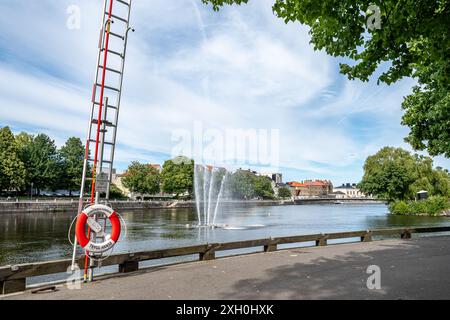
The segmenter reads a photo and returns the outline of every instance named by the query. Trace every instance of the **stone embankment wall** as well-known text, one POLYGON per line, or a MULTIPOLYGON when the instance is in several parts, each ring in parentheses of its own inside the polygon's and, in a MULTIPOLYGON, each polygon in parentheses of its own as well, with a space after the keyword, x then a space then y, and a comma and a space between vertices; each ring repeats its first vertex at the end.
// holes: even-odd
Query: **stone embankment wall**
MULTIPOLYGON (((41 212, 76 212, 78 209, 78 201, 64 201, 60 200, 54 201, 40 201, 29 202, 25 201, 10 201, 0 202, 0 212, 7 213, 18 213, 41 212)), ((120 211, 127 210, 163 209, 184 208, 195 208, 195 202, 191 201, 174 201, 111 201, 110 203, 113 208, 120 211)), ((226 201, 223 205, 231 205, 252 206, 257 205, 268 206, 290 204, 294 204, 290 201, 287 202, 283 201, 226 201)))

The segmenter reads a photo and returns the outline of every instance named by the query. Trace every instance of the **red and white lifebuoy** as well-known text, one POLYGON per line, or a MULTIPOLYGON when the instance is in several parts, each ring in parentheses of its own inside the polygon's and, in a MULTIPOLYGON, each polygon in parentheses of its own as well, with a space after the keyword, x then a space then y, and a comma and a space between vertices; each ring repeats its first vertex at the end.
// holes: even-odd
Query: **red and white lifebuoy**
MULTIPOLYGON (((121 231, 121 226, 119 217, 113 209, 104 205, 94 205, 85 209, 78 217, 76 227, 76 236, 79 243, 83 248, 89 252, 96 253, 103 253, 112 249, 119 239, 121 231), (94 228, 96 223, 93 217, 99 214, 104 214, 110 221, 112 228, 109 239, 102 243, 95 243, 88 238, 86 234, 86 224, 87 224, 94 228)), ((97 233, 101 230, 92 230, 97 233)), ((97 222, 98 228, 102 228, 98 224, 97 222)))

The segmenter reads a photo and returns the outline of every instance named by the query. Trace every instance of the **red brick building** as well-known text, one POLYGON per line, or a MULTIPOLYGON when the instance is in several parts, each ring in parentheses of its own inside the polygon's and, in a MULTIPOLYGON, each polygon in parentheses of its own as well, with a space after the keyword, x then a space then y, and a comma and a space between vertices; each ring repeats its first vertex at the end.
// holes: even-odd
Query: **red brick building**
POLYGON ((328 180, 307 180, 303 182, 290 182, 288 183, 290 186, 294 197, 302 197, 300 196, 308 197, 312 197, 325 196, 333 192, 333 184, 328 180))

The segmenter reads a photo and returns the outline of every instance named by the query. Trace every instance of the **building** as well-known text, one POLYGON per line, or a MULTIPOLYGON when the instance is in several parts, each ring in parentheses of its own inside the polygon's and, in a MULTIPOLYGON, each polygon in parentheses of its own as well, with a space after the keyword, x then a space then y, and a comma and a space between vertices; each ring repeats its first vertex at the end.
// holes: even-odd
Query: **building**
POLYGON ((121 174, 117 174, 114 170, 112 177, 112 184, 114 184, 126 197, 131 198, 132 195, 129 189, 126 188, 123 184, 122 180, 126 175, 126 173, 121 174))
POLYGON ((325 180, 314 180, 316 181, 311 180, 307 180, 303 182, 305 184, 310 196, 325 196, 333 192, 333 185, 331 181, 325 180))
POLYGON ((334 198, 337 199, 344 199, 346 198, 346 194, 344 192, 340 191, 334 192, 333 190, 333 192, 329 194, 329 196, 334 198))
MULTIPOLYGON (((259 176, 263 176, 266 177, 271 180, 272 188, 274 193, 277 198, 279 189, 286 186, 283 182, 282 175, 281 173, 260 173, 259 176)), ((257 174, 256 171, 255 174, 257 174)))
POLYGON ((283 183, 283 178, 281 177, 283 177, 281 173, 273 173, 271 177, 274 182, 278 185, 283 183))
MULTIPOLYGON (((127 197, 134 200, 139 199, 160 198, 166 198, 171 196, 169 195, 161 194, 152 196, 132 193, 129 189, 125 187, 122 181, 122 180, 127 174, 127 172, 121 174, 117 174, 116 170, 114 168, 112 178, 112 183, 117 186, 118 189, 127 197)), ((148 164, 147 166, 155 169, 159 172, 161 173, 162 171, 162 166, 158 164, 148 164)))
POLYGON ((287 183, 291 186, 291 189, 294 197, 321 197, 326 196, 333 192, 333 185, 331 181, 327 180, 307 180, 302 182, 296 182, 296 181, 287 183))
POLYGON ((162 171, 162 166, 158 164, 149 164, 146 166, 156 169, 160 174, 162 171))
POLYGON ((364 198, 367 196, 358 189, 356 184, 347 183, 333 189, 334 194, 335 193, 340 192, 344 194, 344 198, 364 198))

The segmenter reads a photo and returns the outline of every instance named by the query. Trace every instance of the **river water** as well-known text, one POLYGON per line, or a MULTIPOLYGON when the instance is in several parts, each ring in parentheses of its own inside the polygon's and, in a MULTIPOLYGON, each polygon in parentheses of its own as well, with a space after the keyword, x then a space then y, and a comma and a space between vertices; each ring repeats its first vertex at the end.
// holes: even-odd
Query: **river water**
MULTIPOLYGON (((188 227, 196 223, 196 214, 194 209, 173 209, 121 212, 126 222, 127 230, 113 252, 119 253, 186 246, 195 244, 237 241, 270 237, 345 231, 351 231, 391 227, 412 226, 439 226, 450 225, 450 219, 441 217, 406 217, 389 215, 387 206, 379 204, 332 204, 326 205, 277 206, 269 207, 258 206, 246 207, 224 207, 217 222, 222 225, 226 225, 226 229, 201 229, 188 227)), ((76 214, 71 213, 16 213, 12 214, 2 213, 0 217, 0 265, 15 264, 69 258, 72 250, 67 235, 69 227, 76 214)))

